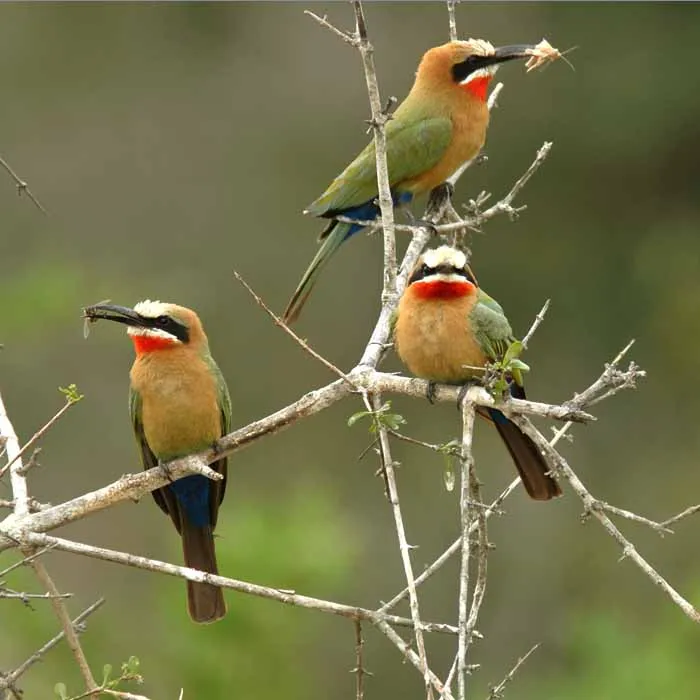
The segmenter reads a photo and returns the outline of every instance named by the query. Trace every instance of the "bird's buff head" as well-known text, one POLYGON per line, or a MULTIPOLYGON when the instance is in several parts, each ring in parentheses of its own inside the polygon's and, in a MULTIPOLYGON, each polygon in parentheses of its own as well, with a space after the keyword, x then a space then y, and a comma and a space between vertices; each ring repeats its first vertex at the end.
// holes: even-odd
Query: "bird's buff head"
POLYGON ((532 59, 539 45, 515 45, 496 48, 487 41, 479 39, 471 39, 463 41, 453 41, 431 49, 425 53, 418 68, 415 84, 429 89, 439 87, 451 88, 458 87, 478 100, 485 101, 489 84, 500 64, 507 61, 519 58, 532 59))
POLYGON ((409 280, 406 292, 420 299, 450 299, 459 298, 473 294, 476 290, 476 282, 470 271, 465 253, 455 248, 446 245, 425 251, 419 259, 409 280))
POLYGON ((127 332, 133 341, 136 352, 140 354, 186 346, 196 346, 206 342, 206 337, 198 317, 192 310, 178 305, 156 301, 146 300, 136 304, 133 309, 106 303, 97 304, 83 309, 83 315, 87 323, 103 319, 114 321, 127 325, 127 332))

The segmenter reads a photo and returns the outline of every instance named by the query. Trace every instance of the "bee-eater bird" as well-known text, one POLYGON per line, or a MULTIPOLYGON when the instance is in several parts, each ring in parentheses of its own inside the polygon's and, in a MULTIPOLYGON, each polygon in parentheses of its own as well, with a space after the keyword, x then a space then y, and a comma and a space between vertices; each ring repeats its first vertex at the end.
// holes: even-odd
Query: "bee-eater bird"
MULTIPOLYGON (((463 384, 484 374, 477 369, 501 359, 515 338, 501 306, 475 284, 470 274, 465 253, 447 245, 426 251, 420 258, 411 276, 407 287, 399 302, 394 331, 395 346, 399 356, 411 372, 417 376, 435 382, 463 384)), ((547 500, 561 494, 558 484, 548 472, 549 467, 534 442, 497 408, 478 408, 479 413, 492 421, 509 451, 528 494, 532 499, 547 500)), ((509 387, 512 397, 525 399, 521 371, 514 371, 509 387)))
MULTIPOLYGON (((495 48, 487 41, 471 39, 467 41, 455 41, 427 50, 419 64, 413 86, 386 126, 387 161, 390 185, 394 206, 406 205, 416 197, 457 176, 477 156, 485 141, 489 118, 487 103, 488 86, 500 63, 518 58, 531 58, 536 45, 518 45, 495 48)), ((284 321, 291 322, 297 318, 322 269, 341 244, 364 227, 360 224, 336 221, 334 217, 340 216, 357 221, 374 220, 379 212, 374 142, 365 148, 304 212, 314 216, 332 219, 320 236, 321 245, 293 295, 284 314, 284 321)))
MULTIPOLYGON (((130 371, 130 414, 144 469, 149 469, 173 459, 211 448, 219 438, 231 429, 231 403, 227 385, 209 350, 208 341, 197 314, 188 308, 168 303, 145 300, 130 308, 103 303, 83 309, 85 317, 91 320, 106 319, 125 324, 135 349, 136 358, 130 371)), ((153 496, 157 504, 172 520, 182 539, 185 566, 212 574, 218 574, 213 535, 219 508, 225 493, 228 460, 224 456, 211 465, 224 479, 216 482, 198 474, 186 476, 154 491, 153 496)), ((222 590, 214 585, 187 581, 188 610, 192 620, 201 623, 212 622, 223 617, 227 611, 222 590)))

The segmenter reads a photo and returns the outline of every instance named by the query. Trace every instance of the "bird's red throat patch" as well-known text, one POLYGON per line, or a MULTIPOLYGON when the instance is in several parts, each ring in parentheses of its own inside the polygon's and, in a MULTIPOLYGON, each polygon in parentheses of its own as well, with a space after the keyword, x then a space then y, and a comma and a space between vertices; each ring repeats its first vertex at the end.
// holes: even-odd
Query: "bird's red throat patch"
POLYGON ((487 101, 487 97, 488 89, 492 76, 488 76, 478 77, 468 82, 462 86, 462 88, 476 98, 482 101, 487 101))
POLYGON ((466 281, 452 281, 437 280, 433 281, 427 281, 415 282, 411 288, 416 297, 423 299, 452 299, 464 297, 470 294, 475 290, 475 286, 470 282, 466 281))
POLYGON ((162 337, 149 335, 130 335, 137 355, 153 352, 154 351, 170 349, 174 347, 177 343, 177 341, 162 337))

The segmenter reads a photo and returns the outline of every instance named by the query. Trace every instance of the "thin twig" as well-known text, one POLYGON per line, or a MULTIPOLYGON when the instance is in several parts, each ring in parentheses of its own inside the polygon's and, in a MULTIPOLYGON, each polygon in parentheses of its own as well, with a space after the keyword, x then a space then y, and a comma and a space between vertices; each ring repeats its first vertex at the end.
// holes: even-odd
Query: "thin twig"
POLYGON ((450 41, 458 41, 458 36, 456 22, 455 9, 456 5, 459 0, 447 0, 448 21, 449 25, 449 35, 450 41))
POLYGON ((35 558, 30 563, 37 577, 43 586, 53 597, 51 601, 54 611, 65 634, 66 641, 75 659, 85 683, 88 694, 98 688, 95 681, 74 627, 64 602, 60 597, 60 593, 42 562, 35 558))
POLYGON ((603 501, 596 499, 591 507, 594 509, 599 509, 607 512, 647 526, 656 531, 661 535, 666 534, 673 534, 673 531, 661 523, 656 522, 632 512, 620 508, 603 501))
POLYGON ((663 527, 666 527, 700 511, 700 504, 689 507, 677 515, 670 518, 659 524, 663 527))
POLYGON ((345 42, 354 47, 357 48, 357 37, 347 32, 345 32, 337 28, 327 20, 326 16, 320 17, 313 12, 308 10, 304 10, 304 14, 310 17, 316 21, 322 26, 328 29, 345 42))
POLYGON ((467 646, 467 627, 470 549, 470 531, 472 524, 472 509, 469 504, 470 484, 473 477, 474 461, 472 450, 473 435, 475 416, 475 405, 470 399, 471 387, 467 392, 462 403, 462 440, 460 504, 461 559, 459 581, 458 616, 458 651, 457 674, 458 700, 466 700, 467 646))
POLYGON ((397 268, 393 202, 390 186, 387 158, 385 126, 390 116, 383 111, 373 56, 374 49, 368 38, 362 3, 358 0, 354 0, 353 5, 356 21, 357 46, 362 58, 371 112, 370 124, 373 130, 375 150, 378 191, 378 201, 380 210, 384 242, 384 253, 382 303, 394 299, 396 295, 396 272, 397 268))
MULTIPOLYGON (((444 683, 444 689, 451 691, 452 684, 455 673, 456 673, 459 659, 459 649, 457 653, 454 658, 454 659, 444 683)), ((442 700, 445 696, 445 692, 443 691, 438 699, 438 700, 442 700)), ((459 541, 461 544, 461 539, 459 541)))
POLYGON ((539 646, 539 643, 533 646, 524 656, 520 657, 513 667, 505 677, 498 685, 491 688, 487 700, 497 700, 503 697, 503 690, 507 684, 511 681, 520 667, 539 646))
POLYGON ((0 156, 0 166, 4 168, 15 182, 18 194, 26 193, 33 203, 45 216, 47 213, 45 209, 34 195, 25 181, 21 179, 8 163, 0 156))
POLYGON ((14 515, 19 516, 27 515, 30 511, 29 503, 30 501, 26 479, 22 472, 21 450, 18 439, 0 395, 0 439, 4 445, 9 464, 13 464, 10 470, 10 479, 14 504, 14 515))
POLYGON ((487 575, 488 552, 489 548, 486 523, 486 510, 480 506, 482 497, 480 485, 473 468, 470 473, 469 493, 472 510, 472 521, 476 526, 477 536, 475 540, 470 540, 470 553, 477 561, 477 570, 469 613, 467 618, 465 635, 467 651, 475 636, 476 626, 481 607, 485 598, 487 575))
POLYGON ((27 451, 31 447, 56 423, 68 409, 78 401, 67 401, 48 422, 33 435, 30 439, 9 462, 0 469, 0 479, 18 458, 19 460, 27 451))
MULTIPOLYGON (((461 535, 415 580, 416 587, 421 585, 443 567, 445 563, 455 555, 460 549, 462 540, 461 535)), ((503 502, 521 483, 520 477, 516 477, 483 512, 486 522, 493 514, 500 514, 500 507, 503 502)), ((377 610, 381 612, 386 612, 392 609, 408 596, 408 588, 404 589, 377 610)), ((574 424, 569 421, 557 432, 550 442, 552 446, 556 445, 559 441, 574 424)), ((470 529, 470 535, 476 531, 477 525, 475 522, 470 529)))
POLYGON ((348 383, 352 387, 356 389, 357 387, 353 381, 343 372, 336 366, 314 350, 308 343, 299 336, 278 316, 274 312, 252 288, 238 272, 234 269, 233 273, 235 277, 250 294, 256 302, 272 319, 274 323, 297 342, 306 352, 348 383))
POLYGON ((74 594, 70 593, 60 594, 56 596, 48 593, 29 593, 17 591, 0 586, 0 599, 15 599, 20 600, 28 604, 29 600, 49 600, 53 598, 60 598, 65 599, 72 598, 74 594))
POLYGON ((602 510, 595 507, 596 499, 592 496, 561 454, 552 448, 547 441, 529 420, 522 416, 513 416, 512 420, 527 434, 550 459, 556 466, 556 472, 564 476, 574 491, 582 500, 585 512, 590 512, 621 547, 623 551, 623 558, 628 558, 632 561, 694 622, 700 623, 700 612, 665 580, 637 551, 633 544, 626 538, 602 510))
POLYGON ((356 700, 363 700, 364 696, 364 677, 367 673, 363 664, 363 653, 364 641, 362 631, 362 620, 356 619, 354 623, 355 639, 356 664, 352 671, 356 677, 356 700))
POLYGON ((527 333, 523 338, 521 343, 524 350, 528 347, 529 342, 537 329, 544 319, 545 315, 549 308, 551 299, 547 299, 541 310, 536 316, 530 328, 527 333))
MULTIPOLYGON (((421 659, 389 624, 381 621, 374 622, 376 627, 382 631, 385 635, 399 650, 410 663, 422 674, 423 665, 421 659)), ((455 700, 449 689, 445 687, 437 676, 428 668, 428 676, 431 687, 437 691, 446 700, 455 700)))
MULTIPOLYGON (((41 660, 43 656, 60 642, 65 637, 65 632, 61 631, 15 669, 4 677, 0 676, 0 689, 12 683, 14 683, 27 671, 30 666, 41 660)), ((72 621, 72 626, 78 633, 82 632, 82 622, 90 615, 102 606, 105 602, 105 598, 101 598, 86 609, 72 621)))
MULTIPOLYGON (((380 454, 385 475, 389 498, 393 513, 403 567, 409 593, 409 606, 414 626, 414 633, 428 700, 432 699, 432 687, 430 683, 429 670, 423 634, 423 624, 420 618, 419 604, 415 586, 415 580, 410 555, 410 550, 406 537, 395 474, 393 460, 391 454, 388 434, 385 427, 377 421, 377 434, 379 438, 380 454)), ((373 395, 371 399, 364 397, 368 410, 375 412, 381 407, 381 395, 373 395)))
MULTIPOLYGON (((41 546, 54 545, 58 550, 173 576, 200 583, 205 583, 294 606, 317 610, 322 612, 352 619, 366 620, 372 623, 384 621, 392 625, 410 628, 414 627, 414 621, 404 617, 383 614, 376 611, 329 601, 299 594, 294 591, 268 587, 222 576, 209 574, 201 571, 127 553, 77 542, 40 533, 26 533, 25 539, 28 544, 41 546)), ((450 624, 427 622, 420 622, 423 631, 456 635, 458 629, 450 624)))
POLYGON ((503 90, 504 84, 500 82, 495 85, 488 98, 487 103, 487 108, 491 111, 498 106, 498 99, 502 90, 503 90))
POLYGON ((16 569, 29 563, 35 559, 50 551, 54 547, 49 546, 40 549, 25 557, 19 561, 9 566, 0 572, 0 577, 6 576, 7 574, 16 569))

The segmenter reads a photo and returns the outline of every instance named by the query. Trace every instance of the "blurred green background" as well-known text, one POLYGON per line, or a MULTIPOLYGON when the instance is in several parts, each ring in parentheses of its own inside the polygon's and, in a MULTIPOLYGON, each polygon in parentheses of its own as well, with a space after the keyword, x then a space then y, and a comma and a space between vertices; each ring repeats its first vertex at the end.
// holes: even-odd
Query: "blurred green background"
MULTIPOLYGON (((27 181, 50 213, 44 218, 0 172, 2 338, 0 388, 20 438, 27 439, 63 403, 56 387, 75 382, 86 397, 43 439, 42 468, 30 473, 33 496, 55 504, 140 468, 127 413, 127 375, 133 352, 121 328, 100 324, 83 340, 80 307, 107 298, 123 305, 154 297, 197 309, 234 398, 234 426, 259 418, 333 378, 269 321, 232 276, 235 267, 275 309, 281 310, 315 250, 320 224, 300 212, 366 143, 367 100, 359 55, 302 14, 307 7, 351 28, 352 10, 347 4, 200 4, 3 4, 0 8, 0 152, 27 181)), ((598 423, 577 430, 564 452, 587 486, 607 501, 661 520, 700 500, 696 346, 700 338, 699 90, 695 89, 700 6, 683 4, 471 3, 458 6, 459 34, 487 38, 497 45, 548 39, 561 50, 573 46, 574 73, 562 61, 527 76, 521 64, 504 66, 497 77, 506 83, 489 131, 487 163, 468 172, 458 186, 458 203, 485 189, 499 196, 523 172, 544 140, 554 141, 553 152, 519 199, 529 207, 516 224, 499 217, 472 240, 480 282, 503 303, 518 334, 525 331, 547 296, 553 306, 528 351, 530 396, 558 403, 589 384, 630 337, 638 339, 632 355, 650 374, 640 386, 595 408, 598 423)), ((470 680, 479 698, 536 642, 542 643, 507 692, 517 698, 698 698, 698 630, 633 566, 595 522, 581 523, 581 502, 569 493, 554 504, 531 503, 520 489, 492 525, 489 586, 472 661, 483 666, 470 680)), ((217 544, 223 574, 369 607, 394 595, 403 579, 392 518, 372 456, 357 461, 370 440, 363 424, 347 429, 346 418, 362 406, 351 399, 233 456, 217 544)), ((140 692, 160 698, 228 698, 354 698, 354 631, 347 621, 229 592, 229 617, 213 627, 196 627, 186 618, 184 582, 84 558, 53 554, 47 560, 75 615, 101 594, 109 603, 91 621, 83 642, 94 669, 138 655, 147 682, 140 692)), ((359 236, 326 270, 297 327, 313 346, 342 368, 352 367, 364 345, 379 307, 381 240, 359 236)), ((405 97, 421 54, 448 37, 444 4, 367 4, 366 11, 383 96, 405 97)), ((397 443, 401 499, 418 571, 457 537, 458 501, 443 485, 441 457, 397 443)), ((150 498, 123 506, 59 531, 59 535, 180 563, 180 542, 150 498)), ((664 539, 638 525, 622 524, 642 553, 681 591, 700 604, 699 520, 690 518, 664 539)), ((0 668, 10 670, 56 632, 56 624, 44 605, 0 604, 0 668)), ((378 633, 367 631, 367 697, 421 697, 420 677, 378 633)), ((455 407, 395 398, 410 435, 437 443, 458 436, 459 420, 455 407)), ((479 424, 475 452, 486 495, 494 496, 515 474, 499 438, 479 424)), ((22 679, 27 698, 48 698, 59 679, 77 694, 80 681, 64 645, 22 679)), ((423 590, 423 612, 434 620, 456 619, 457 567, 453 562, 423 590)), ((452 661, 453 639, 430 637, 429 652, 443 675, 452 661)), ((34 590, 34 579, 22 572, 10 575, 6 585, 34 590)), ((17 555, 5 553, 0 569, 17 555)), ((384 367, 400 368, 393 355, 384 367)))

